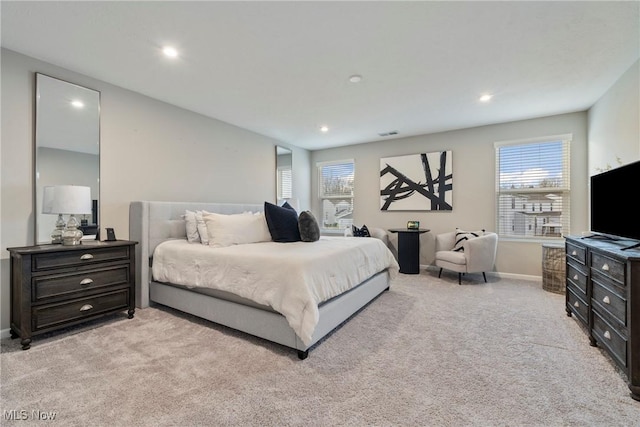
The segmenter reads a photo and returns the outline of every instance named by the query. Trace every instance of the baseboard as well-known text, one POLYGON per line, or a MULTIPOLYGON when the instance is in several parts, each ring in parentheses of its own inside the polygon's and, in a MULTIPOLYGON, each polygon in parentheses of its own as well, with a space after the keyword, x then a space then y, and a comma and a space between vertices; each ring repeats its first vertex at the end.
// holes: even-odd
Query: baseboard
MULTIPOLYGON (((492 276, 500 278, 511 279, 528 280, 533 281, 542 282, 542 277, 540 276, 527 275, 510 273, 494 272, 486 272, 486 276, 492 276)), ((421 268, 424 268, 428 270, 434 271, 438 271, 440 268, 433 265, 421 265, 421 268)))
POLYGON ((0 331, 0 339, 9 338, 10 336, 10 328, 5 329, 1 330, 0 331))

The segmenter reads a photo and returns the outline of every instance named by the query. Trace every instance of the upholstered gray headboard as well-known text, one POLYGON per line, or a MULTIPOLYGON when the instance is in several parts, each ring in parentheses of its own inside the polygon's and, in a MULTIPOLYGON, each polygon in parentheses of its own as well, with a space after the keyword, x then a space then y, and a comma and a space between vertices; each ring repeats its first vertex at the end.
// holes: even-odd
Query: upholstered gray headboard
POLYGON ((136 201, 130 203, 129 222, 129 240, 137 241, 136 250, 136 306, 142 308, 149 306, 149 284, 151 280, 150 259, 156 246, 164 240, 175 238, 186 238, 185 222, 182 216, 187 209, 192 211, 203 210, 216 213, 228 214, 241 213, 247 211, 257 212, 264 210, 264 204, 240 204, 218 203, 136 201))

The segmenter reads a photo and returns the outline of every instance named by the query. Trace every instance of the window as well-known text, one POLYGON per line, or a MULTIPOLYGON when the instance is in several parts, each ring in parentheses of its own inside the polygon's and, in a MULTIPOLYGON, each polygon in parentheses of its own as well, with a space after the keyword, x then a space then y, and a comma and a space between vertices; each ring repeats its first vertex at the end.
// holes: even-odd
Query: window
POLYGON ((290 165, 285 167, 279 167, 277 170, 277 199, 288 199, 292 198, 292 170, 290 165))
POLYGON ((527 140, 495 143, 496 161, 496 171, 497 233, 502 237, 518 239, 535 239, 556 238, 569 234, 570 202, 569 147, 572 138, 571 134, 527 140))
POLYGON ((318 163, 318 179, 319 187, 318 191, 321 211, 321 228, 328 230, 343 230, 352 226, 353 220, 354 178, 354 160, 344 160, 333 162, 318 163))

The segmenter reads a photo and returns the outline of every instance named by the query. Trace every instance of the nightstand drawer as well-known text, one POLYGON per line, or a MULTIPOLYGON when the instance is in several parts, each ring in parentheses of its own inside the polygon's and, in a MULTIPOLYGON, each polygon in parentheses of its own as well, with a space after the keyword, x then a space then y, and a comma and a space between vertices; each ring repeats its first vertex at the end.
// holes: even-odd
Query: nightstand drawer
POLYGON ((627 312, 627 300, 618 294, 612 286, 608 286, 604 281, 600 281, 593 277, 592 280, 592 304, 596 304, 600 307, 603 314, 608 313, 621 325, 626 326, 627 312))
POLYGON ((63 323, 67 323, 120 309, 124 310, 128 308, 129 302, 129 289, 125 289, 118 291, 74 300, 58 304, 51 304, 33 308, 32 326, 34 331, 45 328, 57 326, 63 323))
POLYGON ((597 339, 609 352, 617 363, 621 366, 625 368, 627 367, 627 341, 614 327, 604 320, 604 318, 595 310, 593 310, 593 333, 597 339))
POLYGON ((118 247, 113 247, 97 248, 89 247, 85 249, 65 252, 48 252, 33 255, 32 271, 40 271, 44 270, 78 266, 110 261, 125 260, 129 259, 129 246, 120 246, 118 247))
POLYGON ((568 242, 566 244, 566 256, 570 258, 575 260, 581 264, 586 265, 586 248, 581 246, 576 245, 568 242))
POLYGON ((32 294, 34 302, 56 297, 60 297, 75 293, 99 290, 105 290, 110 287, 121 286, 125 287, 129 285, 130 270, 128 264, 124 265, 84 271, 77 273, 64 273, 33 277, 33 289, 32 294))
POLYGON ((587 290, 587 275, 581 270, 571 263, 566 264, 567 280, 574 284, 575 286, 579 288, 584 295, 583 299, 586 298, 587 290))
POLYGON ((592 271, 596 271, 600 274, 604 275, 618 282, 620 286, 625 286, 625 264, 615 259, 596 253, 592 253, 590 266, 592 271))

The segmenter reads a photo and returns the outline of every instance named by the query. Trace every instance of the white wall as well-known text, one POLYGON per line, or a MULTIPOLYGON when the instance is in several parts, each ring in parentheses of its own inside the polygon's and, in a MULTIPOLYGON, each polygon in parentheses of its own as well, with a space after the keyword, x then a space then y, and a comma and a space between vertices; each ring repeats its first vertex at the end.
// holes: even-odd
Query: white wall
POLYGON ((588 111, 589 126, 588 131, 589 146, 588 157, 588 164, 589 176, 605 170, 640 160, 640 60, 634 63, 620 78, 588 111))
MULTIPOLYGON (((434 235, 446 231, 452 231, 456 228, 495 230, 495 157, 494 142, 573 133, 571 149, 571 228, 572 234, 579 234, 587 228, 587 112, 575 113, 439 133, 316 151, 311 152, 312 163, 355 158, 355 181, 354 224, 386 228, 405 227, 407 220, 419 220, 422 228, 429 228, 431 232, 421 236, 421 265, 432 264, 434 252, 434 235), (453 212, 384 212, 380 210, 379 201, 380 182, 379 173, 379 162, 381 157, 451 150, 453 157, 453 212)), ((508 242, 503 240, 499 243, 496 270, 502 273, 541 277, 541 243, 508 242)), ((321 211, 317 200, 317 177, 315 172, 312 176, 312 204, 315 213, 321 211)))
MULTIPOLYGON (((9 275, 7 247, 32 245, 34 241, 33 198, 33 134, 34 124, 35 72, 39 72, 96 90, 101 91, 101 179, 100 200, 101 227, 115 227, 117 238, 128 238, 128 204, 134 200, 159 200, 261 203, 266 200, 275 202, 275 145, 285 145, 275 140, 147 97, 2 48, 1 65, 2 104, 1 133, 1 199, 0 225, 2 232, 0 243, 0 329, 5 330, 9 327, 9 275)), ((309 199, 309 153, 303 149, 292 147, 294 157, 294 190, 302 208, 307 208, 309 199)))

